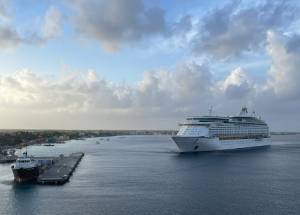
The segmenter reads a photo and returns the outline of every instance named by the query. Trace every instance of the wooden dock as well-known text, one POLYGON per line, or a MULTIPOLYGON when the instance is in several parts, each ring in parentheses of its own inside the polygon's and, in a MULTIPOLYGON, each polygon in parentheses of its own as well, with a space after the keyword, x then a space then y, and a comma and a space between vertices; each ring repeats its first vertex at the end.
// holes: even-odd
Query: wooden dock
POLYGON ((37 180, 38 184, 47 184, 58 185, 66 183, 70 178, 84 155, 84 153, 80 152, 78 153, 74 153, 68 156, 62 156, 55 160, 54 164, 45 169, 39 176, 37 180))

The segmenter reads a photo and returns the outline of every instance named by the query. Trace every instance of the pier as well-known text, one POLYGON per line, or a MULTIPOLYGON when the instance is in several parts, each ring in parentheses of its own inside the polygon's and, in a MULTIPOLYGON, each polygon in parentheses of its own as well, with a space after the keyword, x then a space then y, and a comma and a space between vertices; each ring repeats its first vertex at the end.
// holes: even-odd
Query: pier
POLYGON ((57 159, 55 159, 53 163, 43 170, 43 171, 39 176, 37 180, 38 184, 47 184, 58 185, 66 183, 70 178, 81 160, 84 155, 84 153, 80 152, 78 153, 74 153, 68 156, 61 156, 57 159))
POLYGON ((13 155, 9 156, 5 155, 0 155, 0 164, 11 163, 15 162, 17 158, 17 156, 13 155))
POLYGON ((17 157, 15 154, 15 149, 7 148, 0 147, 0 164, 7 163, 12 163, 16 161, 17 157))

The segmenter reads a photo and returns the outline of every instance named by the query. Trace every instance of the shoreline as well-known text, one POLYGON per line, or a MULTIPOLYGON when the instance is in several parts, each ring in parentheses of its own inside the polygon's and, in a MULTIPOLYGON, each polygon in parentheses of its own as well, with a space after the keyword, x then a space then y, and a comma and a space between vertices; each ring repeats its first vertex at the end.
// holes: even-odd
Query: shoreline
POLYGON ((33 145, 54 144, 63 144, 67 141, 72 140, 82 140, 87 138, 100 137, 120 136, 129 135, 146 135, 167 134, 171 135, 177 132, 173 130, 0 130, 0 163, 9 163, 15 161, 16 158, 15 151, 24 147, 33 145))

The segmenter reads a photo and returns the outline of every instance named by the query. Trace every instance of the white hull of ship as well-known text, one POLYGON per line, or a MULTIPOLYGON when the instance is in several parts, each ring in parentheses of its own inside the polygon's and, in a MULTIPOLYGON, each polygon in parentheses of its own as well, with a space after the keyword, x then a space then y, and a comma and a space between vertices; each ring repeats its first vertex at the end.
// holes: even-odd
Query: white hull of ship
POLYGON ((194 137, 175 136, 171 137, 178 147, 180 152, 187 152, 208 151, 229 150, 240 149, 267 146, 271 145, 271 141, 270 138, 250 139, 237 139, 219 140, 219 138, 194 137))

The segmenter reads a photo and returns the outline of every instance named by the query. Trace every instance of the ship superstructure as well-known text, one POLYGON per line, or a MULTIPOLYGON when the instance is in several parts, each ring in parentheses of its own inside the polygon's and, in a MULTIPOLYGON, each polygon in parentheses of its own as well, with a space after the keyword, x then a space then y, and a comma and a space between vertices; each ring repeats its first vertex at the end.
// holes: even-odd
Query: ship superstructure
POLYGON ((207 151, 231 149, 262 146, 270 145, 269 130, 268 125, 261 119, 254 114, 250 115, 248 113, 247 108, 243 107, 239 115, 227 117, 219 116, 213 116, 211 115, 199 117, 188 117, 185 122, 180 124, 180 129, 176 136, 172 137, 181 152, 203 151, 207 151))

